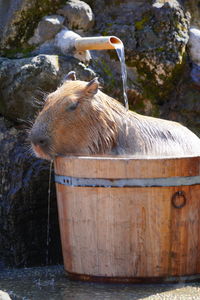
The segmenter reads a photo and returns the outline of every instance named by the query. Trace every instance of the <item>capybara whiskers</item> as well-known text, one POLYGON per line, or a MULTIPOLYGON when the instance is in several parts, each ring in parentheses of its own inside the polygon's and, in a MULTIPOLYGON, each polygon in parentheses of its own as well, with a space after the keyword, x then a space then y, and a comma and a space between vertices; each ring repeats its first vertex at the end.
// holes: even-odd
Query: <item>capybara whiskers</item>
POLYGON ((97 154, 130 155, 137 154, 147 156, 179 156, 200 155, 200 139, 188 129, 180 124, 175 122, 141 115, 131 111, 127 111, 120 103, 102 92, 99 88, 99 83, 97 78, 87 82, 76 80, 74 72, 70 72, 65 81, 56 91, 48 95, 43 108, 36 118, 29 135, 32 147, 37 156, 46 159, 52 159, 60 155, 77 154, 83 154, 88 155, 97 154))

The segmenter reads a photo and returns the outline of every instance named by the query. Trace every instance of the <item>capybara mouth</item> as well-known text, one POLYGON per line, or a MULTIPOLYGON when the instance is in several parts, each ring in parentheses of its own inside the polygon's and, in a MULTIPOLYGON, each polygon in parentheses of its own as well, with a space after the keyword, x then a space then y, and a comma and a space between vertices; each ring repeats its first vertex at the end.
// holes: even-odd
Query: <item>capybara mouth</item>
POLYGON ((51 155, 47 153, 45 153, 39 145, 34 145, 32 142, 31 144, 32 148, 36 156, 36 157, 48 160, 52 160, 53 159, 53 155, 51 155))

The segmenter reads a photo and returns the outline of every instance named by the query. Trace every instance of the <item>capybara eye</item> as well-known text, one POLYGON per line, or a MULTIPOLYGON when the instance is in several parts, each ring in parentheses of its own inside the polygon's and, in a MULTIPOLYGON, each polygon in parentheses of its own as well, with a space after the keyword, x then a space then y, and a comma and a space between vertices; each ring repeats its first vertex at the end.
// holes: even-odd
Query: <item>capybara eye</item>
POLYGON ((76 103, 71 103, 71 104, 67 106, 66 110, 69 111, 73 111, 77 108, 78 104, 78 102, 74 102, 76 103))

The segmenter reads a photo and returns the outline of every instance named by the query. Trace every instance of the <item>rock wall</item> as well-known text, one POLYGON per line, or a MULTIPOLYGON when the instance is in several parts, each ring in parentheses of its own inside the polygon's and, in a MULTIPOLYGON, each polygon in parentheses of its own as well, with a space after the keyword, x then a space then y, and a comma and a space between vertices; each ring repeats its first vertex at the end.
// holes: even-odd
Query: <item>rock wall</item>
POLYGON ((35 158, 31 152, 27 137, 28 129, 31 125, 31 121, 41 107, 45 93, 55 90, 65 75, 67 70, 75 70, 83 80, 91 80, 94 76, 94 72, 78 62, 72 57, 65 58, 52 55, 40 55, 35 57, 16 59, 1 58, 0 61, 0 112, 2 116, 0 119, 0 151, 1 155, 0 160, 0 233, 0 266, 7 265, 21 267, 19 266, 45 265, 48 251, 48 263, 60 263, 62 259, 56 201, 55 188, 52 171, 50 222, 50 240, 48 248, 47 246, 47 223, 49 176, 49 163, 35 158))
POLYGON ((103 86, 105 92, 123 102, 120 64, 115 51, 76 51, 73 47, 73 40, 79 36, 114 35, 118 36, 124 42, 128 76, 128 94, 130 107, 137 112, 155 116, 160 116, 181 122, 200 135, 200 61, 199 56, 200 42, 199 7, 197 1, 157 0, 125 0, 90 0, 86 1, 72 0, 67 1, 57 0, 30 0, 0 0, 0 17, 1 21, 0 34, 0 109, 0 149, 1 153, 0 164, 0 179, 1 183, 0 202, 0 265, 27 266, 61 262, 62 258, 60 245, 55 190, 52 176, 51 208, 50 225, 50 243, 48 249, 46 244, 47 224, 47 211, 49 176, 49 163, 35 158, 30 154, 27 138, 27 130, 42 104, 46 94, 56 89, 66 74, 71 70, 75 70, 79 79, 88 81, 98 75, 103 86), (191 23, 196 29, 190 29, 191 23), (50 256, 47 261, 47 251, 50 256))
POLYGON ((33 33, 35 27, 36 27, 42 16, 52 13, 62 5, 66 2, 63 0, 45 0, 41 1, 37 0, 7 0, 0 0, 0 18, 1 22, 0 31, 0 53, 7 56, 11 56, 15 55, 20 52, 27 53, 30 49, 27 44, 27 41, 33 33))
POLYGON ((42 265, 46 265, 47 251, 49 251, 49 261, 52 254, 55 262, 60 262, 61 255, 60 248, 54 245, 60 243, 58 224, 56 208, 55 187, 52 185, 51 194, 51 207, 50 222, 51 242, 47 248, 47 200, 49 169, 49 163, 36 159, 30 155, 26 143, 26 138, 23 130, 13 127, 12 123, 7 121, 1 116, 0 121, 1 134, 0 132, 0 149, 1 153, 0 162, 0 175, 1 181, 0 204, 0 258, 1 266, 7 265, 20 267, 21 266, 28 266, 33 264, 42 265))

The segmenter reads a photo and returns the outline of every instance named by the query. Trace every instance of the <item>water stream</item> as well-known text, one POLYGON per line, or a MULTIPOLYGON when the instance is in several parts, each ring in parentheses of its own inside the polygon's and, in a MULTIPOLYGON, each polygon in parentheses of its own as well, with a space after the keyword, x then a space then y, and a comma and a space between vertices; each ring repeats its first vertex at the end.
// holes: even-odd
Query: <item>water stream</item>
POLYGON ((123 90, 124 104, 127 111, 129 109, 127 93, 127 73, 125 61, 125 56, 124 47, 123 43, 115 43, 117 44, 113 44, 117 53, 121 66, 121 73, 123 88, 123 90))
POLYGON ((50 206, 51 202, 50 204, 51 196, 51 178, 52 172, 53 160, 50 161, 49 175, 48 192, 48 203, 47 220, 47 233, 46 248, 47 246, 46 251, 46 265, 48 265, 49 261, 49 250, 50 234, 50 206))

